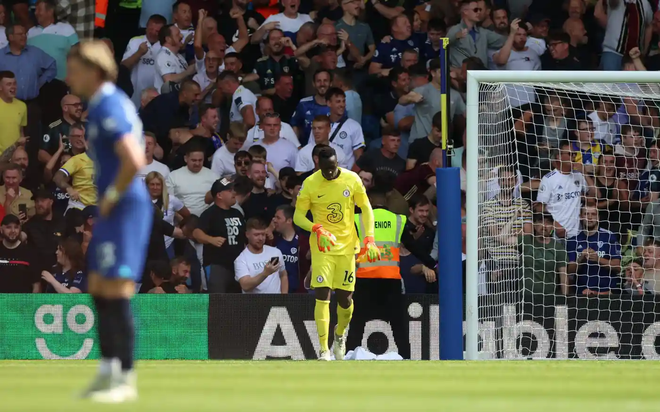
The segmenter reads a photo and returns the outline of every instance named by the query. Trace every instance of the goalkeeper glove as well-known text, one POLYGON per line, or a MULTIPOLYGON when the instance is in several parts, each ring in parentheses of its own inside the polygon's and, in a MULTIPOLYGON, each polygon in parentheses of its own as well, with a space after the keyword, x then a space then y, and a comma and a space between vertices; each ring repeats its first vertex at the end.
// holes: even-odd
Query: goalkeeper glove
POLYGON ((381 254, 380 250, 376 244, 373 237, 366 237, 364 241, 365 250, 362 256, 358 256, 358 262, 360 263, 366 260, 372 263, 381 259, 381 254))
POLYGON ((317 224, 312 227, 312 232, 316 233, 317 239, 317 245, 320 252, 330 252, 331 246, 335 246, 336 237, 324 228, 319 224, 317 224))

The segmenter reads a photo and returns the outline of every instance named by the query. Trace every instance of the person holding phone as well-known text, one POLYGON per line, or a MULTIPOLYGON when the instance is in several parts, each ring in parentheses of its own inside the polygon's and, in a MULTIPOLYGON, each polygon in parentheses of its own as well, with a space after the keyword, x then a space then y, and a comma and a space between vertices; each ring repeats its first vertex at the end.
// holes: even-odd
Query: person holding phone
POLYGON ((285 268, 283 256, 279 249, 265 245, 267 224, 257 217, 248 219, 246 227, 247 246, 234 262, 235 276, 244 293, 275 294, 287 294, 289 289, 287 272, 285 268))
POLYGON ((32 198, 32 192, 21 186, 23 176, 21 167, 15 164, 11 164, 5 168, 2 174, 4 185, 0 187, 0 202, 4 208, 7 214, 12 214, 18 217, 23 225, 24 223, 35 214, 35 204, 32 198))

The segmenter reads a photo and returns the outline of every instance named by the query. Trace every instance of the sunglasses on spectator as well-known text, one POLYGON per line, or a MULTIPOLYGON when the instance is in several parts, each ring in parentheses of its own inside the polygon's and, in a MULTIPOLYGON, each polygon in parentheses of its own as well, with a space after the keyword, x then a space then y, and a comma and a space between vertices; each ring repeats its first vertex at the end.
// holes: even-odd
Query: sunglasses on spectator
POLYGON ((247 160, 236 160, 235 162, 237 166, 249 166, 251 163, 251 161, 246 159, 247 160))

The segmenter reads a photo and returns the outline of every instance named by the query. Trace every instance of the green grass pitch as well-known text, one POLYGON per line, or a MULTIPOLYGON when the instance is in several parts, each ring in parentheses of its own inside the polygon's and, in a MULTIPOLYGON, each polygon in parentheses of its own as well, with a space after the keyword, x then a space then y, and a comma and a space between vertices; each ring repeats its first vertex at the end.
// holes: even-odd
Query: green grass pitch
POLYGON ((98 405, 76 399, 74 394, 85 386, 98 368, 95 361, 0 361, 0 412, 48 412, 131 411, 180 412, 272 411, 303 412, 382 411, 411 412, 434 411, 469 412, 473 411, 540 412, 578 411, 587 412, 660 411, 660 362, 642 361, 522 361, 460 362, 370 362, 266 361, 244 362, 222 361, 142 361, 138 363, 140 401, 125 405, 98 405))

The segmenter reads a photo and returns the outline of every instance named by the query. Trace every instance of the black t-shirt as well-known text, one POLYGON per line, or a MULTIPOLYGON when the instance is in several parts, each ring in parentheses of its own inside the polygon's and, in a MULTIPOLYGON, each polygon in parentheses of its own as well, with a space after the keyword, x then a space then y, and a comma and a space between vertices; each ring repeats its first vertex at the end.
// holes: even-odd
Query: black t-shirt
POLYGON ((269 56, 265 56, 257 60, 254 68, 254 72, 259 75, 258 85, 263 90, 271 89, 275 87, 275 78, 282 73, 287 73, 292 75, 294 79, 294 88, 297 81, 301 78, 301 74, 298 62, 296 58, 287 56, 286 55, 281 57, 279 61, 269 56))
POLYGON ((373 173, 381 171, 386 171, 391 173, 395 176, 397 176, 405 171, 405 165, 406 163, 404 159, 397 155, 391 159, 384 156, 380 148, 370 150, 363 154, 357 161, 357 165, 362 169, 367 169, 373 173))
POLYGON ((292 199, 286 197, 281 193, 278 193, 271 195, 269 199, 270 204, 270 208, 272 212, 273 217, 278 206, 289 204, 287 205, 291 205, 292 199))
POLYGON ((410 145, 408 154, 408 158, 416 160, 418 164, 425 163, 429 161, 432 151, 436 148, 440 148, 440 142, 436 145, 427 138, 421 138, 413 141, 410 145))
POLYGON ((258 217, 269 223, 275 213, 271 205, 271 200, 267 192, 261 193, 251 193, 249 197, 242 206, 244 211, 246 220, 253 217, 258 217))
POLYGON ((245 220, 242 214, 237 209, 231 208, 227 210, 221 208, 214 204, 202 213, 199 222, 198 228, 208 236, 215 237, 222 237, 226 239, 221 248, 206 243, 203 247, 203 266, 219 265, 224 267, 233 271, 234 261, 242 251, 245 245, 245 220))
MULTIPOLYGON (((219 32, 225 39, 227 45, 229 46, 238 40, 239 36, 238 31, 238 27, 235 19, 231 18, 227 10, 217 17, 219 32)), ((259 44, 249 44, 241 51, 240 56, 243 63, 243 71, 247 73, 252 72, 255 63, 261 56, 261 52, 259 44)), ((247 25, 250 18, 252 18, 261 26, 266 19, 261 14, 253 10, 246 10, 243 15, 243 19, 247 25)), ((255 31, 248 26, 248 36, 252 36, 255 31)))
POLYGON ((374 101, 374 110, 373 108, 374 115, 378 116, 379 119, 385 120, 386 115, 390 112, 393 112, 395 108, 398 103, 398 98, 394 92, 390 90, 389 92, 377 95, 374 101))
POLYGON ((45 151, 52 155, 56 153, 59 147, 59 140, 61 134, 65 153, 70 153, 71 149, 71 144, 68 137, 71 125, 65 120, 62 118, 48 125, 48 132, 44 135, 40 144, 40 149, 45 151))
POLYGON ((40 273, 39 268, 34 265, 34 249, 24 243, 13 249, 6 248, 4 244, 0 243, 0 293, 32 293, 32 284, 40 282, 40 273))
POLYGON ((317 19, 317 23, 322 23, 324 18, 326 18, 336 23, 340 19, 343 17, 343 11, 341 6, 338 6, 333 9, 329 7, 325 7, 319 11, 317 19))
POLYGON ((290 123, 293 115, 296 109, 298 102, 292 97, 285 100, 276 94, 271 97, 272 98, 274 109, 276 113, 279 113, 281 121, 288 123, 290 123))
POLYGON ((580 61, 574 48, 571 46, 569 54, 565 59, 559 60, 554 59, 551 55, 549 51, 542 55, 541 58, 542 70, 553 71, 577 71, 586 69, 584 64, 580 61))
POLYGON ((27 236, 27 241, 36 253, 39 259, 34 262, 42 270, 48 270, 56 264, 56 251, 60 240, 65 232, 65 223, 64 219, 54 217, 50 220, 46 220, 39 216, 34 216, 22 227, 27 236))

